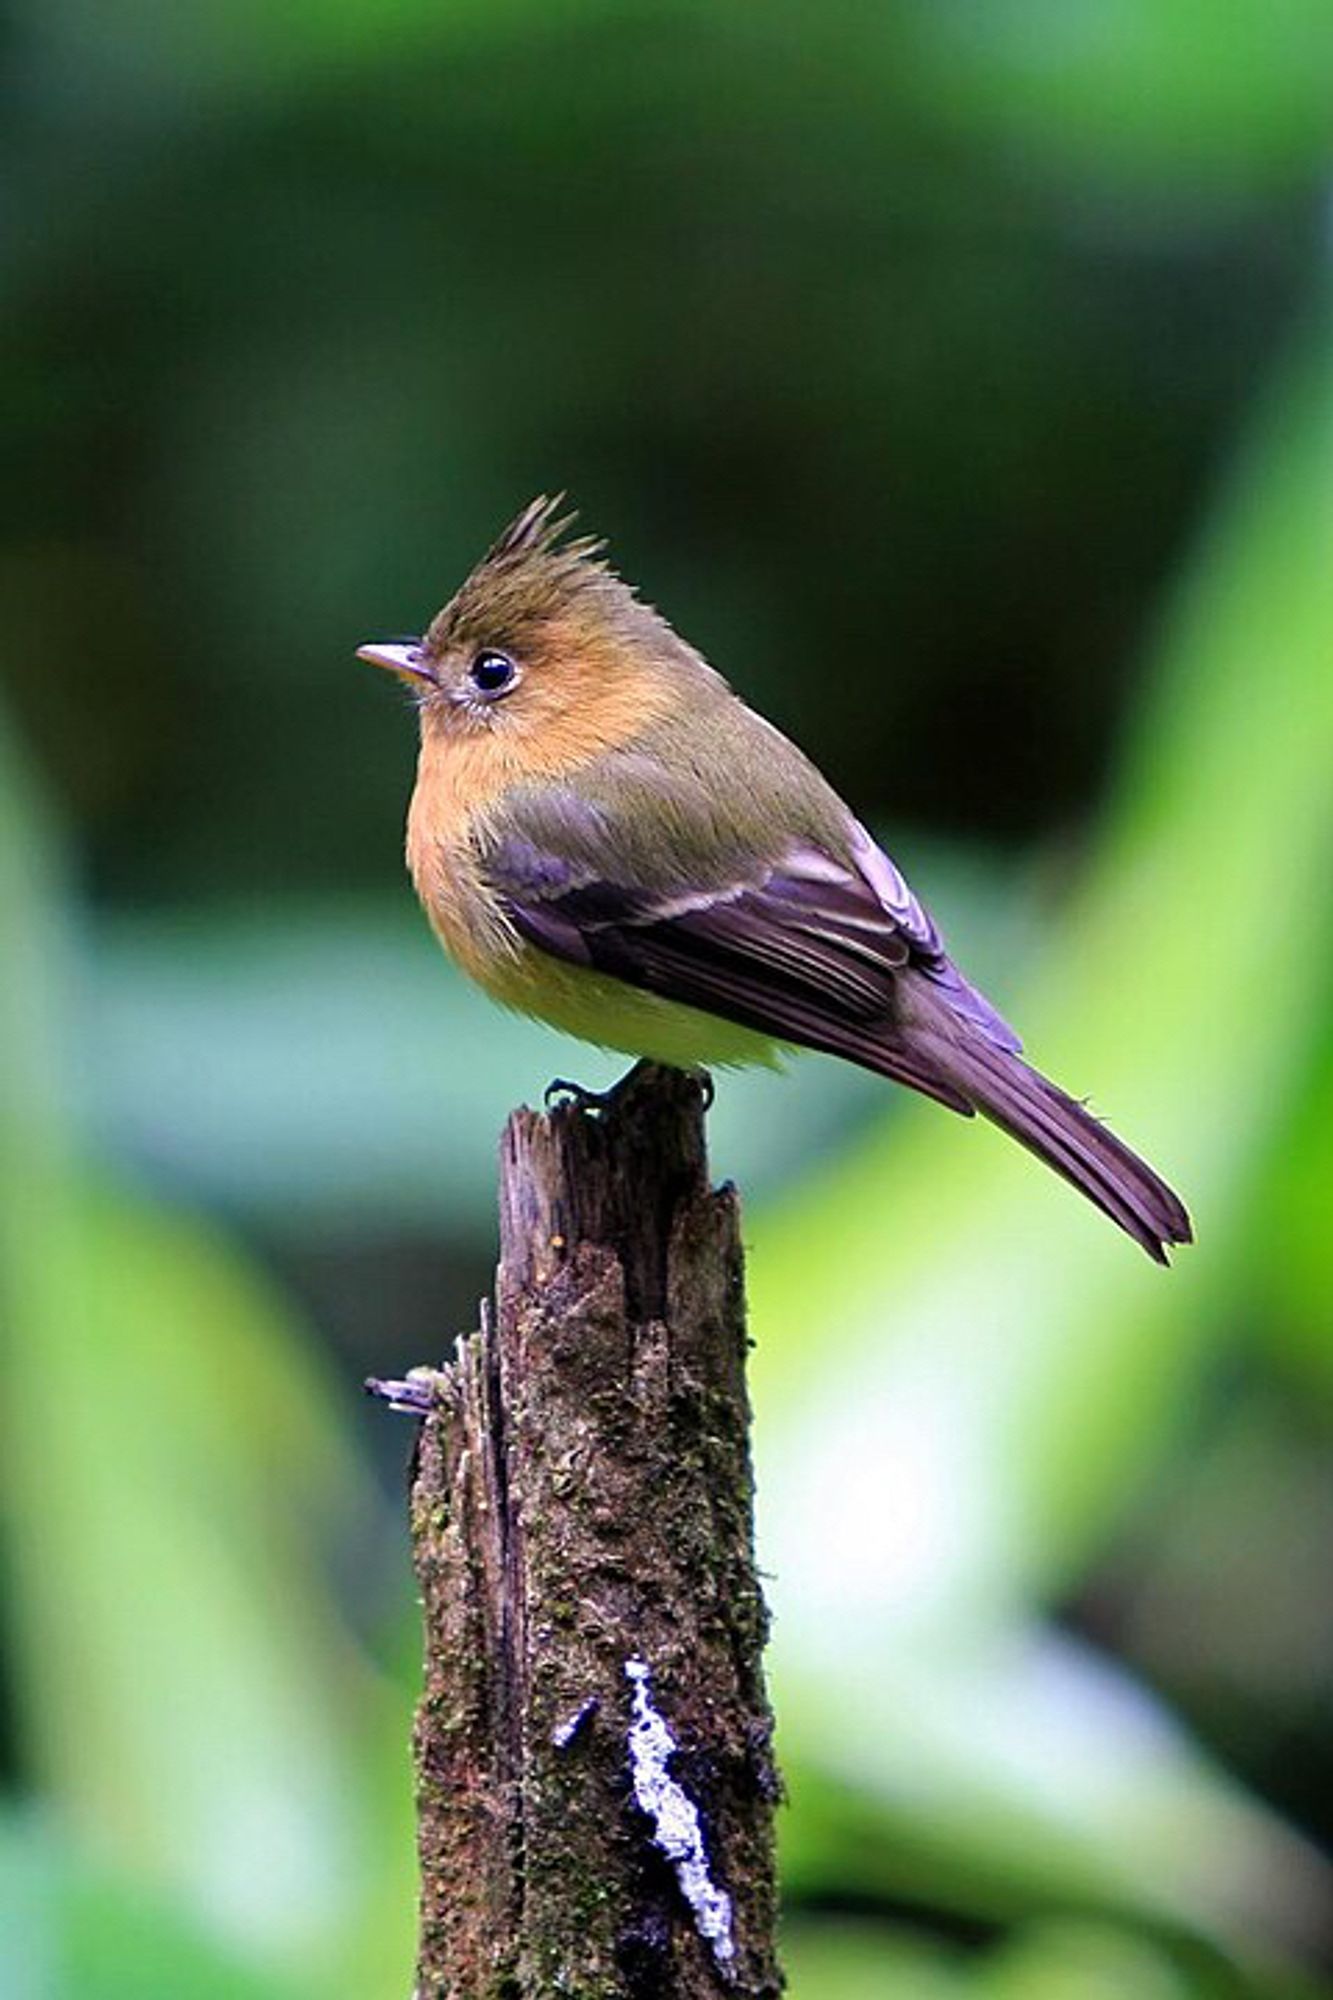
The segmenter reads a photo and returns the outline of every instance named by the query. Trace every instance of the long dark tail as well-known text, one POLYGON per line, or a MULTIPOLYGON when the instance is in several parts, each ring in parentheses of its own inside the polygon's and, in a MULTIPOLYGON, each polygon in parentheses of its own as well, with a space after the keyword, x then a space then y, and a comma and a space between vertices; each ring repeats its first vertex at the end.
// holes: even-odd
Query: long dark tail
POLYGON ((1193 1240, 1189 1214, 1171 1188, 1137 1155, 1089 1111, 1010 1051, 1000 1048, 973 1029, 959 1034, 953 1022, 944 1032, 916 1022, 903 1028, 881 1062, 868 1063, 966 1113, 979 1112, 1051 1166, 1129 1234, 1157 1263, 1168 1263, 1167 1246, 1193 1240))

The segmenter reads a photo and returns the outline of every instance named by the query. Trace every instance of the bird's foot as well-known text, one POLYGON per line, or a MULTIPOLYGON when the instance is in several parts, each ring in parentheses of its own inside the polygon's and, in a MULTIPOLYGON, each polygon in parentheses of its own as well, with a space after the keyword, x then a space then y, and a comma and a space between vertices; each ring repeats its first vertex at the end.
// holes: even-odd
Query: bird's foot
MULTIPOLYGON (((602 1116, 627 1092, 633 1090, 636 1082, 655 1071, 657 1066, 646 1060, 641 1060, 612 1086, 603 1091, 595 1091, 566 1078, 554 1078, 544 1092, 544 1108, 548 1111, 563 1105, 590 1116, 602 1116)), ((708 1070, 699 1067, 687 1072, 699 1086, 704 1113, 712 1109, 715 1098, 715 1081, 708 1070)))
POLYGON ((543 1099, 544 1107, 547 1112, 559 1107, 574 1108, 584 1115, 597 1116, 606 1111, 619 1086, 600 1092, 589 1089, 569 1079, 555 1077, 546 1088, 543 1099))

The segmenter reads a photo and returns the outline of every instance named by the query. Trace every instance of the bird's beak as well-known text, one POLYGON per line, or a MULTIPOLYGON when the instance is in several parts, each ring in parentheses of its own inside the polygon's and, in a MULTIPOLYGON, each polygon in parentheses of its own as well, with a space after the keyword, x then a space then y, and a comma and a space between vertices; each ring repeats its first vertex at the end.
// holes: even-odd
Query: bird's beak
POLYGON ((356 658, 406 678, 435 682, 435 675, 424 658, 419 642, 393 643, 369 644, 357 649, 356 658))

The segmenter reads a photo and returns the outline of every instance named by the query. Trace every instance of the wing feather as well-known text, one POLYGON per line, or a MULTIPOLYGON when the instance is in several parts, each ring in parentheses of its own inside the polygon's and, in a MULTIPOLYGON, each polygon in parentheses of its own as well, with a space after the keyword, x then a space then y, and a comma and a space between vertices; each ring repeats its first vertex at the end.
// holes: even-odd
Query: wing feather
POLYGON ((518 934, 546 953, 784 1040, 843 1057, 916 1089, 965 1116, 980 1112, 1033 1151, 1113 1219, 1157 1261, 1166 1261, 1166 1245, 1190 1240, 1190 1218, 1166 1182, 1082 1106, 1021 1061, 1014 1032, 947 958, 937 929, 894 865, 849 816, 843 858, 806 839, 791 840, 774 856, 692 871, 672 851, 651 887, 631 880, 604 806, 584 805, 566 792, 559 801, 561 835, 545 839, 519 803, 481 857, 484 874, 518 934))
MULTIPOLYGON (((902 976, 915 968, 932 981, 957 1010, 1003 1048, 1017 1048, 1017 1038, 948 960, 933 922, 891 862, 849 816, 847 855, 841 858, 806 840, 792 840, 776 857, 695 872, 707 878, 688 884, 678 861, 651 888, 632 881, 604 809, 582 805, 572 793, 515 800, 501 829, 494 829, 481 857, 484 876, 520 936, 551 955, 782 1038, 881 1067, 893 1056, 896 1070, 914 1068, 904 1051, 890 1049, 903 1004, 902 976)), ((921 1067, 905 1080, 962 1109, 964 1100, 921 1067)))
POLYGON ((908 1085, 966 1116, 979 1111, 1045 1160, 1161 1262, 1168 1244, 1190 1240, 1190 1219, 1167 1183, 1089 1112, 1020 1060, 1018 1037, 949 960, 935 925, 892 862, 849 815, 843 856, 808 838, 792 838, 767 858, 746 854, 693 866, 679 844, 636 869, 617 840, 608 808, 567 793, 511 802, 478 856, 484 877, 518 935, 551 956, 793 1043, 841 1056, 908 1085))

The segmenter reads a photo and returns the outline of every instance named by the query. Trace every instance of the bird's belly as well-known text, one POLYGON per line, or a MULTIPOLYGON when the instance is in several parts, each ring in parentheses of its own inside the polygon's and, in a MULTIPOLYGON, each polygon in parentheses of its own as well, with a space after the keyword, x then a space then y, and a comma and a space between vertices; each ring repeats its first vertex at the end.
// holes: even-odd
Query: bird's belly
POLYGON ((637 988, 605 974, 568 964, 522 939, 484 891, 466 854, 430 835, 416 817, 415 804, 408 837, 408 865, 433 930, 450 957, 495 1001, 597 1046, 681 1068, 779 1064, 779 1046, 768 1036, 708 1013, 637 988))
POLYGON ((491 964, 479 981, 497 1002, 597 1046, 681 1068, 779 1065, 779 1048, 770 1037, 708 1013, 631 986, 608 975, 568 965, 523 942, 504 965, 491 964))

